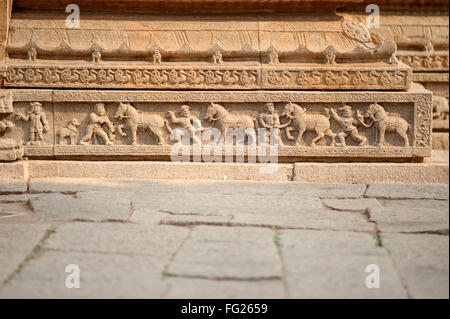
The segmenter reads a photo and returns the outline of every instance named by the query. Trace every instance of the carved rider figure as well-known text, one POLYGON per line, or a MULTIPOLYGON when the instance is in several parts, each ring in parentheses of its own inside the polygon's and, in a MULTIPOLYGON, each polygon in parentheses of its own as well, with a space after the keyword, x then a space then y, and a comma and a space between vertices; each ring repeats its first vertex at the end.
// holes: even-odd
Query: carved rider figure
POLYGON ((195 134, 196 129, 195 129, 193 125, 193 121, 198 120, 195 116, 191 115, 191 107, 187 105, 182 105, 179 109, 177 113, 178 117, 171 111, 167 111, 167 115, 171 123, 174 124, 178 125, 179 127, 187 130, 193 140, 194 144, 200 144, 200 140, 199 139, 195 134))
POLYGON ((353 140, 361 146, 368 145, 368 141, 366 137, 360 134, 357 127, 359 123, 353 116, 353 111, 350 105, 345 105, 339 108, 341 115, 338 115, 334 109, 331 109, 331 115, 334 120, 338 123, 342 130, 337 135, 340 141, 340 145, 344 146, 346 145, 345 138, 349 136, 353 140))
MULTIPOLYGON (((260 113, 257 118, 258 126, 266 129, 266 142, 270 133, 270 129, 275 128, 279 129, 281 125, 280 124, 279 114, 278 113, 275 109, 275 107, 273 103, 267 103, 266 102, 265 107, 266 112, 264 113, 260 113)), ((283 145, 282 141, 279 135, 277 135, 278 141, 278 145, 283 145)))
POLYGON ((114 133, 115 131, 113 123, 111 122, 106 114, 105 108, 103 103, 97 103, 94 107, 94 112, 91 113, 89 117, 89 123, 86 130, 86 133, 81 140, 79 144, 85 145, 89 145, 93 136, 99 138, 107 145, 112 145, 114 144, 110 141, 115 139, 114 133), (106 125, 109 131, 109 134, 106 133, 102 125, 106 125))
POLYGON ((45 114, 41 112, 41 108, 42 104, 38 102, 33 102, 29 105, 31 106, 31 110, 25 114, 17 114, 17 118, 26 122, 30 122, 29 127, 29 140, 26 144, 36 145, 40 145, 43 139, 43 133, 47 133, 49 129, 45 114))

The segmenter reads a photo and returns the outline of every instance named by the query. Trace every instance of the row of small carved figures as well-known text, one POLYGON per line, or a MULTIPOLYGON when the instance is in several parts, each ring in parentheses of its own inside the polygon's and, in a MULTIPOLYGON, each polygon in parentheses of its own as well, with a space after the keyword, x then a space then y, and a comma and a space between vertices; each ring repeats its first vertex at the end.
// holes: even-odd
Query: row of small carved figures
MULTIPOLYGON (((120 102, 114 116, 116 123, 111 122, 106 113, 105 106, 102 102, 94 104, 94 112, 89 114, 87 127, 84 136, 80 139, 79 144, 88 145, 95 141, 101 144, 113 145, 116 131, 123 137, 128 137, 124 130, 130 131, 132 145, 137 145, 137 132, 146 131, 157 138, 157 145, 166 145, 164 134, 164 129, 172 133, 171 125, 184 129, 195 144, 199 142, 197 135, 198 130, 204 131, 213 128, 217 129, 222 134, 215 139, 217 143, 223 142, 228 129, 241 129, 247 134, 249 145, 257 142, 256 131, 262 128, 268 131, 275 128, 284 131, 288 140, 295 140, 294 145, 304 145, 303 136, 308 130, 316 136, 312 139, 311 146, 316 146, 316 142, 327 136, 331 139, 331 146, 346 146, 346 138, 350 138, 360 146, 365 146, 369 145, 367 137, 359 132, 358 125, 367 128, 375 128, 376 132, 375 145, 380 146, 386 145, 385 138, 386 133, 396 134, 402 138, 405 146, 409 146, 408 132, 412 129, 406 120, 395 114, 389 114, 382 105, 375 103, 370 104, 364 114, 358 109, 355 113, 350 105, 345 104, 337 108, 324 108, 322 113, 310 112, 303 106, 290 102, 284 104, 280 114, 273 103, 265 103, 265 110, 258 115, 256 119, 246 114, 234 114, 220 104, 211 102, 207 108, 203 120, 209 122, 210 127, 202 128, 201 121, 191 113, 191 107, 187 105, 182 105, 177 112, 169 111, 164 119, 161 115, 145 112, 141 112, 129 103, 120 102), (331 120, 335 121, 340 130, 336 133, 331 129, 331 120), (298 132, 296 139, 291 135, 292 130, 298 132)), ((15 114, 16 119, 29 122, 29 140, 26 144, 39 145, 43 142, 43 134, 48 132, 49 128, 45 115, 41 110, 42 103, 33 102, 27 114, 15 114)), ((78 128, 80 124, 77 119, 73 118, 66 127, 58 129, 56 133, 59 137, 59 143, 63 144, 68 139, 71 145, 76 144, 78 139, 78 128)), ((284 145, 278 131, 278 145, 284 145)))
MULTIPOLYGON (((262 56, 265 58, 265 62, 272 65, 279 64, 280 62, 279 55, 276 49, 272 46, 267 49, 267 50, 260 53, 254 50, 248 50, 247 55, 252 51, 255 58, 262 56)), ((336 64, 336 53, 334 47, 329 47, 320 55, 324 64, 328 64, 332 65, 336 64)), ((214 64, 222 64, 224 61, 222 50, 218 48, 213 48, 208 55, 208 60, 214 64)), ((154 52, 149 52, 149 56, 152 63, 157 64, 162 63, 163 59, 163 55, 160 50, 157 48, 152 51, 154 52)), ((28 61, 36 61, 38 54, 37 48, 33 46, 29 46, 26 51, 27 55, 28 61)), ((92 63, 100 63, 102 60, 102 52, 96 48, 92 50, 90 58, 92 63)))

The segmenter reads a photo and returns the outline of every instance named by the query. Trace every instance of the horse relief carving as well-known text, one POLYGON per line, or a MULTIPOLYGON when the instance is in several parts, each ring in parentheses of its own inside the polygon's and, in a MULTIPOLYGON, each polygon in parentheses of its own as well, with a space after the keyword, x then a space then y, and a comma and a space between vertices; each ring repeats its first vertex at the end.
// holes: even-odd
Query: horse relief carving
POLYGON ((115 112, 114 118, 120 121, 125 121, 125 124, 117 124, 117 130, 120 136, 125 137, 129 136, 122 130, 129 130, 131 133, 131 145, 137 145, 137 131, 148 131, 148 133, 154 135, 157 139, 157 144, 160 145, 167 144, 164 138, 163 131, 165 127, 170 134, 171 128, 169 127, 168 122, 158 115, 143 112, 138 110, 129 103, 124 103, 120 102, 115 112))
MULTIPOLYGON (((222 142, 225 142, 225 138, 227 129, 241 129, 246 132, 249 136, 248 145, 255 145, 257 141, 256 133, 255 128, 255 121, 250 116, 246 115, 233 114, 229 111, 223 106, 219 104, 211 102, 207 109, 205 114, 204 119, 212 124, 212 127, 219 129, 221 133, 222 142)), ((220 141, 216 139, 216 143, 220 143, 220 141)))
POLYGON ((316 133, 316 137, 311 141, 311 146, 315 147, 317 142, 326 136, 331 137, 331 145, 334 146, 336 134, 331 129, 329 108, 324 108, 325 114, 313 113, 307 112, 306 108, 290 102, 285 104, 281 116, 287 118, 293 126, 286 126, 286 135, 290 141, 294 139, 290 132, 293 129, 297 130, 298 134, 294 144, 297 146, 300 143, 304 145, 303 136, 306 131, 311 131, 316 133))

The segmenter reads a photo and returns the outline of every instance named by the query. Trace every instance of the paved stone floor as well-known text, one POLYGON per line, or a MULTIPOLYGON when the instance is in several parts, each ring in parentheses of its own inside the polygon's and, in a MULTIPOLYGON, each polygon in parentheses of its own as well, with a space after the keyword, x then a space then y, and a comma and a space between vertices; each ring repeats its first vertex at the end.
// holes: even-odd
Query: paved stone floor
POLYGON ((449 185, 418 185, 384 184, 362 185, 304 184, 293 182, 171 181, 144 181, 67 179, 32 179, 28 182, 0 182, 0 298, 93 298, 98 297, 141 298, 449 298, 449 185), (73 263, 79 267, 80 288, 67 289, 66 279, 76 274, 65 269, 73 263), (367 288, 366 279, 379 273, 380 288, 367 288), (375 267, 375 273, 366 272, 366 266, 375 267))

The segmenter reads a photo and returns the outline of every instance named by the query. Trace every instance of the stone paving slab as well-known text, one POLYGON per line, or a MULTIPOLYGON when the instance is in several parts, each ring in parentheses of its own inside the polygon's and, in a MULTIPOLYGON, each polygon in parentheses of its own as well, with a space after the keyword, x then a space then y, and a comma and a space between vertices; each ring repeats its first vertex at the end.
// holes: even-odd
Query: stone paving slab
POLYGON ((226 299, 275 299, 286 298, 286 296, 283 285, 281 280, 242 281, 230 280, 212 280, 181 278, 169 278, 170 287, 167 298, 192 299, 209 299, 213 298, 226 299))
POLYGON ((178 276, 221 279, 266 279, 281 278, 282 274, 281 266, 276 247, 273 241, 274 233, 268 229, 241 227, 227 227, 200 226, 194 227, 191 234, 182 246, 169 266, 168 273, 173 276, 178 276))
POLYGON ((154 258, 144 256, 72 252, 44 251, 41 255, 29 262, 15 279, 0 289, 0 298, 159 298, 163 297, 168 288, 168 282, 162 279, 160 265, 156 264, 154 258), (72 273, 66 271, 66 267, 71 264, 79 265, 80 275, 80 288, 74 288, 70 289, 66 287, 66 277, 72 273))
POLYGON ((392 234, 382 233, 381 237, 383 244, 389 251, 407 287, 409 294, 412 298, 438 298, 449 299, 449 236, 426 234, 392 234))
POLYGON ((27 191, 27 184, 25 180, 21 179, 1 179, 0 182, 0 193, 23 193, 27 191))
POLYGON ((144 209, 148 211, 165 212, 171 214, 193 214, 216 215, 223 215, 227 216, 235 214, 256 214, 273 215, 282 212, 296 212, 300 213, 306 210, 318 211, 323 209, 319 198, 308 198, 304 199, 286 195, 278 196, 267 195, 263 196, 242 194, 238 195, 195 194, 191 193, 164 193, 160 194, 148 194, 134 195, 135 199, 133 201, 136 209, 144 209))
POLYGON ((94 223, 77 222, 59 226, 56 231, 45 243, 44 248, 54 250, 66 251, 87 252, 108 253, 134 255, 142 255, 153 257, 154 263, 159 265, 161 269, 168 263, 171 257, 176 251, 188 234, 189 230, 185 228, 166 226, 160 226, 142 225, 126 223, 94 223))
POLYGON ((72 178, 34 178, 30 180, 29 186, 30 192, 72 192, 103 191, 112 190, 114 191, 152 193, 166 193, 170 192, 181 193, 201 194, 234 195, 244 194, 249 195, 271 195, 275 196, 282 195, 293 195, 301 197, 354 198, 360 198, 364 193, 367 187, 363 184, 341 184, 299 183, 252 181, 218 181, 196 180, 154 180, 112 179, 72 178))
POLYGON ((120 196, 120 194, 113 194, 105 192, 93 192, 89 193, 84 193, 77 198, 73 195, 56 193, 44 193, 30 200, 30 205, 37 217, 42 220, 51 221, 89 220, 94 221, 115 220, 126 221, 132 213, 130 200, 126 197, 120 196))
POLYGON ((0 223, 0 283, 6 280, 25 259, 45 236, 48 228, 51 226, 47 224, 33 224, 29 225, 25 224, 6 224, 0 223))
POLYGON ((448 236, 424 234, 420 232, 448 232, 448 185, 404 185, 380 184, 367 186, 360 184, 348 185, 289 182, 183 181, 52 179, 31 180, 30 193, 0 194, 0 226, 0 276, 3 269, 7 277, 30 254, 52 223, 56 230, 44 243, 41 250, 6 286, 0 287, 0 297, 59 297, 66 298, 93 297, 210 298, 292 298, 303 297, 370 298, 439 297, 448 295, 448 236), (82 265, 82 283, 88 290, 67 289, 64 284, 65 266, 74 259, 82 265), (365 266, 374 262, 381 268, 381 289, 367 289, 365 266), (378 247, 374 234, 378 226, 383 247, 378 247), (24 246, 16 256, 8 250, 15 245, 24 246), (127 281, 137 288, 127 286, 127 281))
POLYGON ((368 188, 366 194, 367 197, 373 197, 391 199, 436 199, 449 200, 449 186, 445 184, 439 185, 430 185, 408 184, 408 185, 380 183, 381 184, 371 184, 368 188))
POLYGON ((286 281, 290 298, 407 298, 406 293, 402 286, 395 269, 385 249, 376 246, 376 242, 372 235, 350 232, 310 231, 303 230, 282 230, 279 235, 279 241, 286 274, 286 281), (380 269, 380 288, 367 288, 365 283, 368 275, 365 271, 366 267, 371 264, 377 264, 380 269))
POLYGON ((384 200, 384 207, 375 208, 370 210, 370 220, 376 222, 378 230, 385 232, 442 232, 448 235, 449 225, 449 207, 447 201, 435 200, 384 200))

